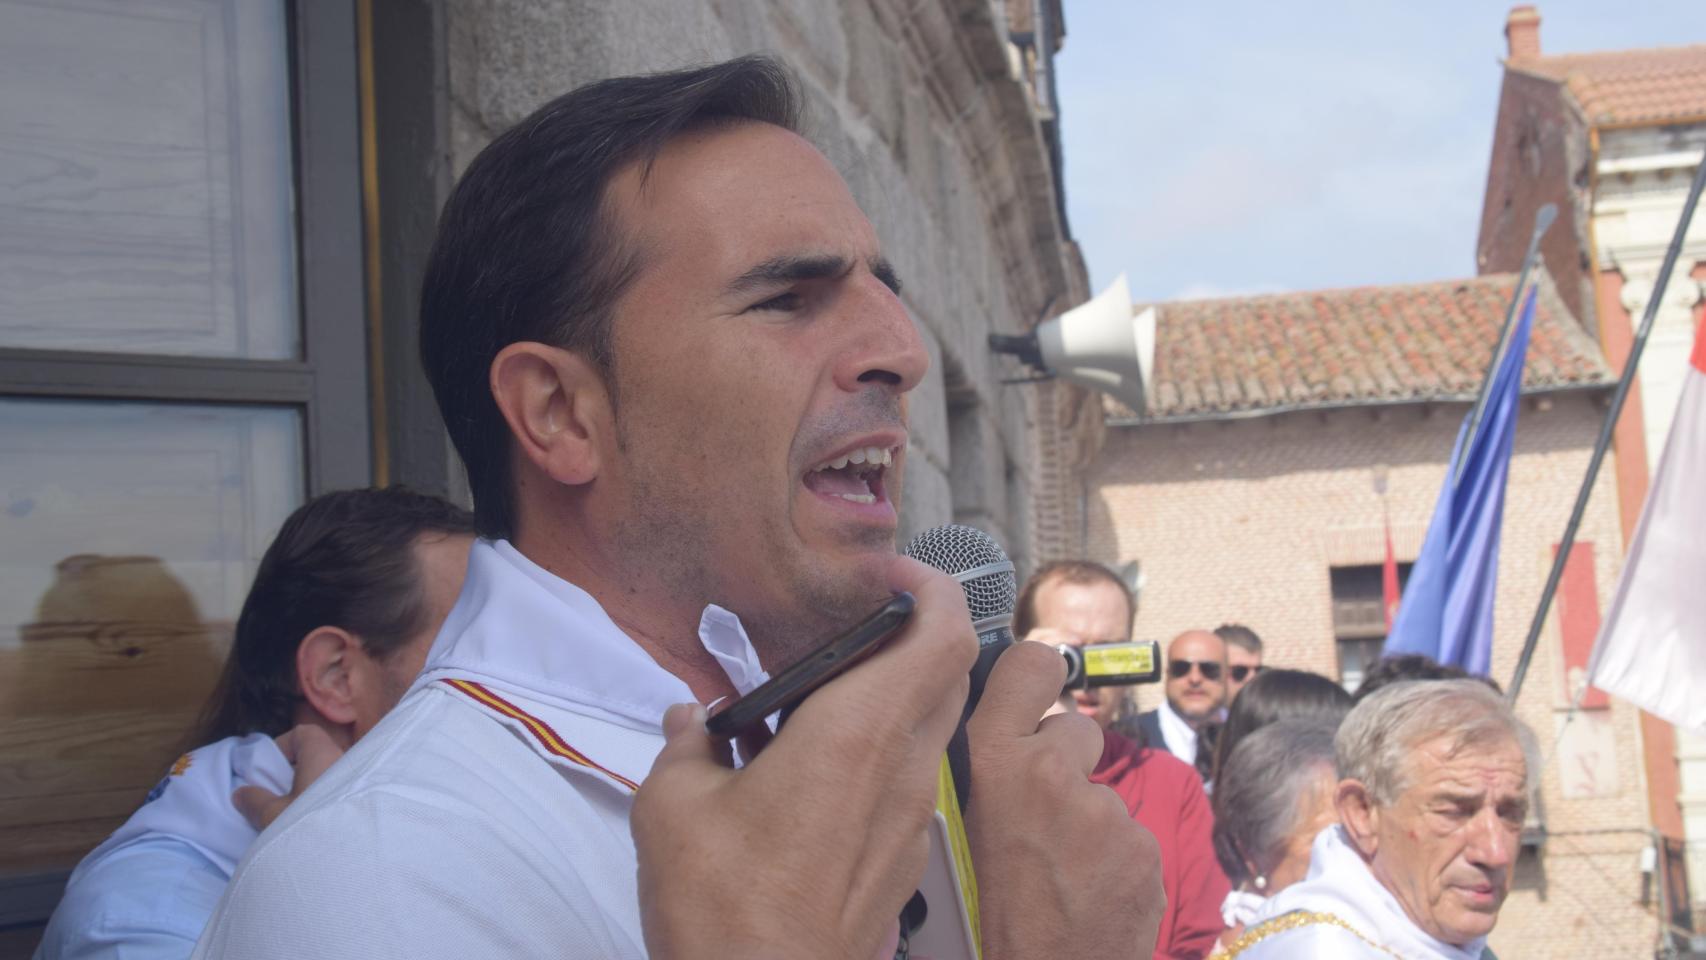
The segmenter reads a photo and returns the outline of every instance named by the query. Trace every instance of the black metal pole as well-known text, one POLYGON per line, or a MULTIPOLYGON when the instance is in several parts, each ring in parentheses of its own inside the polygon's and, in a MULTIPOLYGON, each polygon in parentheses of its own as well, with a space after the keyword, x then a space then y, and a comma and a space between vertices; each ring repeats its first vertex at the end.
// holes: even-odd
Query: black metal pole
POLYGON ((1537 645, 1551 601, 1557 589, 1598 474, 1632 383, 1647 340, 1702 192, 1706 185, 1706 159, 1697 167, 1675 234, 1663 260, 1641 322, 1607 413, 1550 573, 1544 588, 1507 693, 1512 704, 1516 701, 1537 645))
POLYGON ((1507 349, 1512 332, 1513 322, 1523 297, 1542 237, 1556 218, 1557 210, 1556 205, 1548 203, 1538 211, 1531 236, 1499 338, 1489 360, 1482 384, 1470 417, 1470 423, 1461 448, 1465 455, 1460 458, 1451 478, 1454 490, 1467 463, 1467 453, 1474 441, 1483 419, 1495 373, 1507 349))

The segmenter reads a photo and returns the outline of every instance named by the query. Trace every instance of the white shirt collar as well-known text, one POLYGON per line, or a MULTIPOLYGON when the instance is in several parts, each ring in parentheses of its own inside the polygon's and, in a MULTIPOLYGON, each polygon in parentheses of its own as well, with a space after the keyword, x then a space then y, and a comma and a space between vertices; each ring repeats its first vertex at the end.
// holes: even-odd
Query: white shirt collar
POLYGON ((1478 960, 1485 947, 1485 938, 1479 938, 1461 947, 1439 941, 1422 930, 1410 919, 1394 896, 1377 879, 1338 825, 1325 828, 1313 841, 1310 866, 1306 878, 1269 898, 1255 918, 1256 924, 1298 910, 1331 913, 1383 947, 1414 960, 1478 960))
POLYGON ((1158 709, 1160 725, 1165 743, 1169 750, 1185 763, 1194 765, 1196 758, 1198 739, 1197 731, 1193 728, 1171 708, 1169 700, 1163 699, 1158 709))
MULTIPOLYGON (((696 700, 687 684, 664 669, 610 619, 592 595, 539 567, 506 541, 479 541, 472 548, 463 591, 433 645, 415 688, 446 678, 470 679, 541 703, 646 733, 661 733, 661 717, 670 705, 696 700)), ((704 610, 698 631, 701 642, 728 674, 735 689, 744 694, 769 678, 736 615, 713 604, 704 610)))

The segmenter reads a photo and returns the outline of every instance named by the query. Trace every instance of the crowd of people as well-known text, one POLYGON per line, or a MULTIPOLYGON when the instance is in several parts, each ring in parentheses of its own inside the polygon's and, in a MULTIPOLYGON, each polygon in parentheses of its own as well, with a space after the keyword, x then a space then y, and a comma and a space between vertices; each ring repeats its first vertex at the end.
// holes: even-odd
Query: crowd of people
MULTIPOLYGON (((1066 690, 1060 708, 1077 710, 1103 727, 1106 745, 1092 779, 1116 788, 1132 815, 1157 837, 1167 903, 1154 954, 1155 958, 1362 956, 1479 958, 1506 893, 1527 805, 1534 742, 1490 681, 1412 654, 1382 659, 1365 675, 1354 696, 1325 675, 1264 665, 1262 639, 1245 625, 1179 633, 1165 650, 1163 697, 1155 709, 1137 712, 1132 687, 1066 690)), ((1111 569, 1087 560, 1045 565, 1024 586, 1014 620, 1019 636, 1055 646, 1126 642, 1135 613, 1131 590, 1111 569)))
POLYGON ((1479 680, 1405 681, 1426 665, 1389 662, 1352 703, 1329 679, 1264 667, 1258 635, 1241 626, 1183 632, 1167 647, 1164 703, 1143 714, 1109 689, 1067 690, 1059 646, 1129 640, 1133 600, 1120 580, 1093 562, 1051 564, 1028 582, 1014 616, 1019 641, 998 658, 969 717, 963 715, 978 644, 958 582, 894 552, 907 400, 931 362, 874 233, 833 167, 799 132, 798 95, 786 70, 760 57, 700 69, 601 81, 557 99, 494 140, 461 176, 440 223, 422 295, 422 359, 472 488, 474 512, 399 489, 330 493, 299 508, 261 561, 221 684, 197 738, 129 821, 77 867, 37 957, 76 958, 898 957, 909 951, 901 916, 926 865, 944 752, 963 722, 973 800, 964 811, 982 957, 1015 960, 1070 953, 1098 957, 1478 957, 1503 901, 1524 809, 1533 744, 1502 699, 1479 680), (736 757, 705 732, 705 705, 745 693, 895 593, 915 595, 913 617, 877 651, 810 695, 761 751, 736 757))

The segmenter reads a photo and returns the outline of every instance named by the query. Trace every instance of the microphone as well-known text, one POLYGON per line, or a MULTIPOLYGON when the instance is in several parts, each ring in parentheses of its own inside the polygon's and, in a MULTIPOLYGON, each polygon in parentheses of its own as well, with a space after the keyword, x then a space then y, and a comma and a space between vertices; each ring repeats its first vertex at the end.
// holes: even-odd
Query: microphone
POLYGON ((964 810, 969 800, 969 755, 964 727, 979 700, 995 660, 1013 641, 1011 626, 1018 590, 1014 566, 999 544, 982 530, 950 523, 918 533, 905 549, 906 555, 952 576, 961 584, 979 643, 979 654, 971 672, 969 692, 961 719, 947 750, 959 807, 964 810))

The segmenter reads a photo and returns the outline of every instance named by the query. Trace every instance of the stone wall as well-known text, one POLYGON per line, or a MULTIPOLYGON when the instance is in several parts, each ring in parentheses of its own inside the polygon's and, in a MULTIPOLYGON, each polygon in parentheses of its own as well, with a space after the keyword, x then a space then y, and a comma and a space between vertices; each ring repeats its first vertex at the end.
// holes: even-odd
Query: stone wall
MULTIPOLYGON (((839 169, 875 226, 905 285, 904 299, 921 327, 934 361, 930 379, 913 395, 911 448, 902 511, 903 536, 952 519, 983 526, 1002 540, 1022 563, 1075 548, 1032 513, 1059 500, 1057 489, 1039 489, 1036 463, 1063 460, 1055 451, 1083 445, 1083 438, 1055 433, 1032 388, 999 385, 1003 370, 985 345, 988 332, 1017 332, 1086 298, 1081 261, 1058 218, 1046 148, 1025 88, 1014 76, 1003 12, 988 0, 920 4, 886 0, 846 4, 827 0, 633 0, 620 4, 573 0, 454 0, 446 6, 451 167, 460 171, 490 138, 543 102, 575 86, 606 76, 679 68, 753 52, 776 55, 794 67, 806 92, 808 134, 839 169)), ((1079 489, 1078 476, 1057 480, 1051 472, 1048 483, 1079 489)), ((1092 435, 1100 422, 1077 428, 1092 435)))
MULTIPOLYGON (((1333 566, 1378 565, 1384 558, 1383 507, 1372 482, 1376 468, 1385 467, 1395 552, 1401 562, 1417 556, 1466 404, 1356 409, 1182 425, 1111 427, 1102 456, 1092 469, 1088 541, 1093 558, 1115 565, 1140 559, 1145 577, 1135 635, 1165 641, 1186 628, 1211 628, 1225 621, 1245 622, 1263 636, 1268 664, 1306 669, 1338 678, 1329 571, 1333 566)), ((1503 960, 1637 956, 1650 954, 1657 932, 1656 910, 1644 904, 1640 860, 1648 819, 1636 710, 1625 704, 1579 714, 1561 741, 1558 728, 1568 711, 1556 628, 1545 634, 1520 698, 1518 711, 1539 737, 1545 761, 1540 806, 1549 835, 1539 852, 1519 860, 1516 884, 1491 943, 1503 960), (1596 784, 1586 798, 1577 778, 1567 799, 1558 767, 1590 761, 1596 784)), ((1508 682, 1604 413, 1598 394, 1561 394, 1526 403, 1520 418, 1506 501, 1492 675, 1508 682)), ((1622 547, 1610 464, 1601 474, 1578 540, 1592 543, 1602 611, 1615 587, 1622 547)), ((1139 698, 1146 707, 1155 703, 1159 689, 1150 687, 1139 698)))

